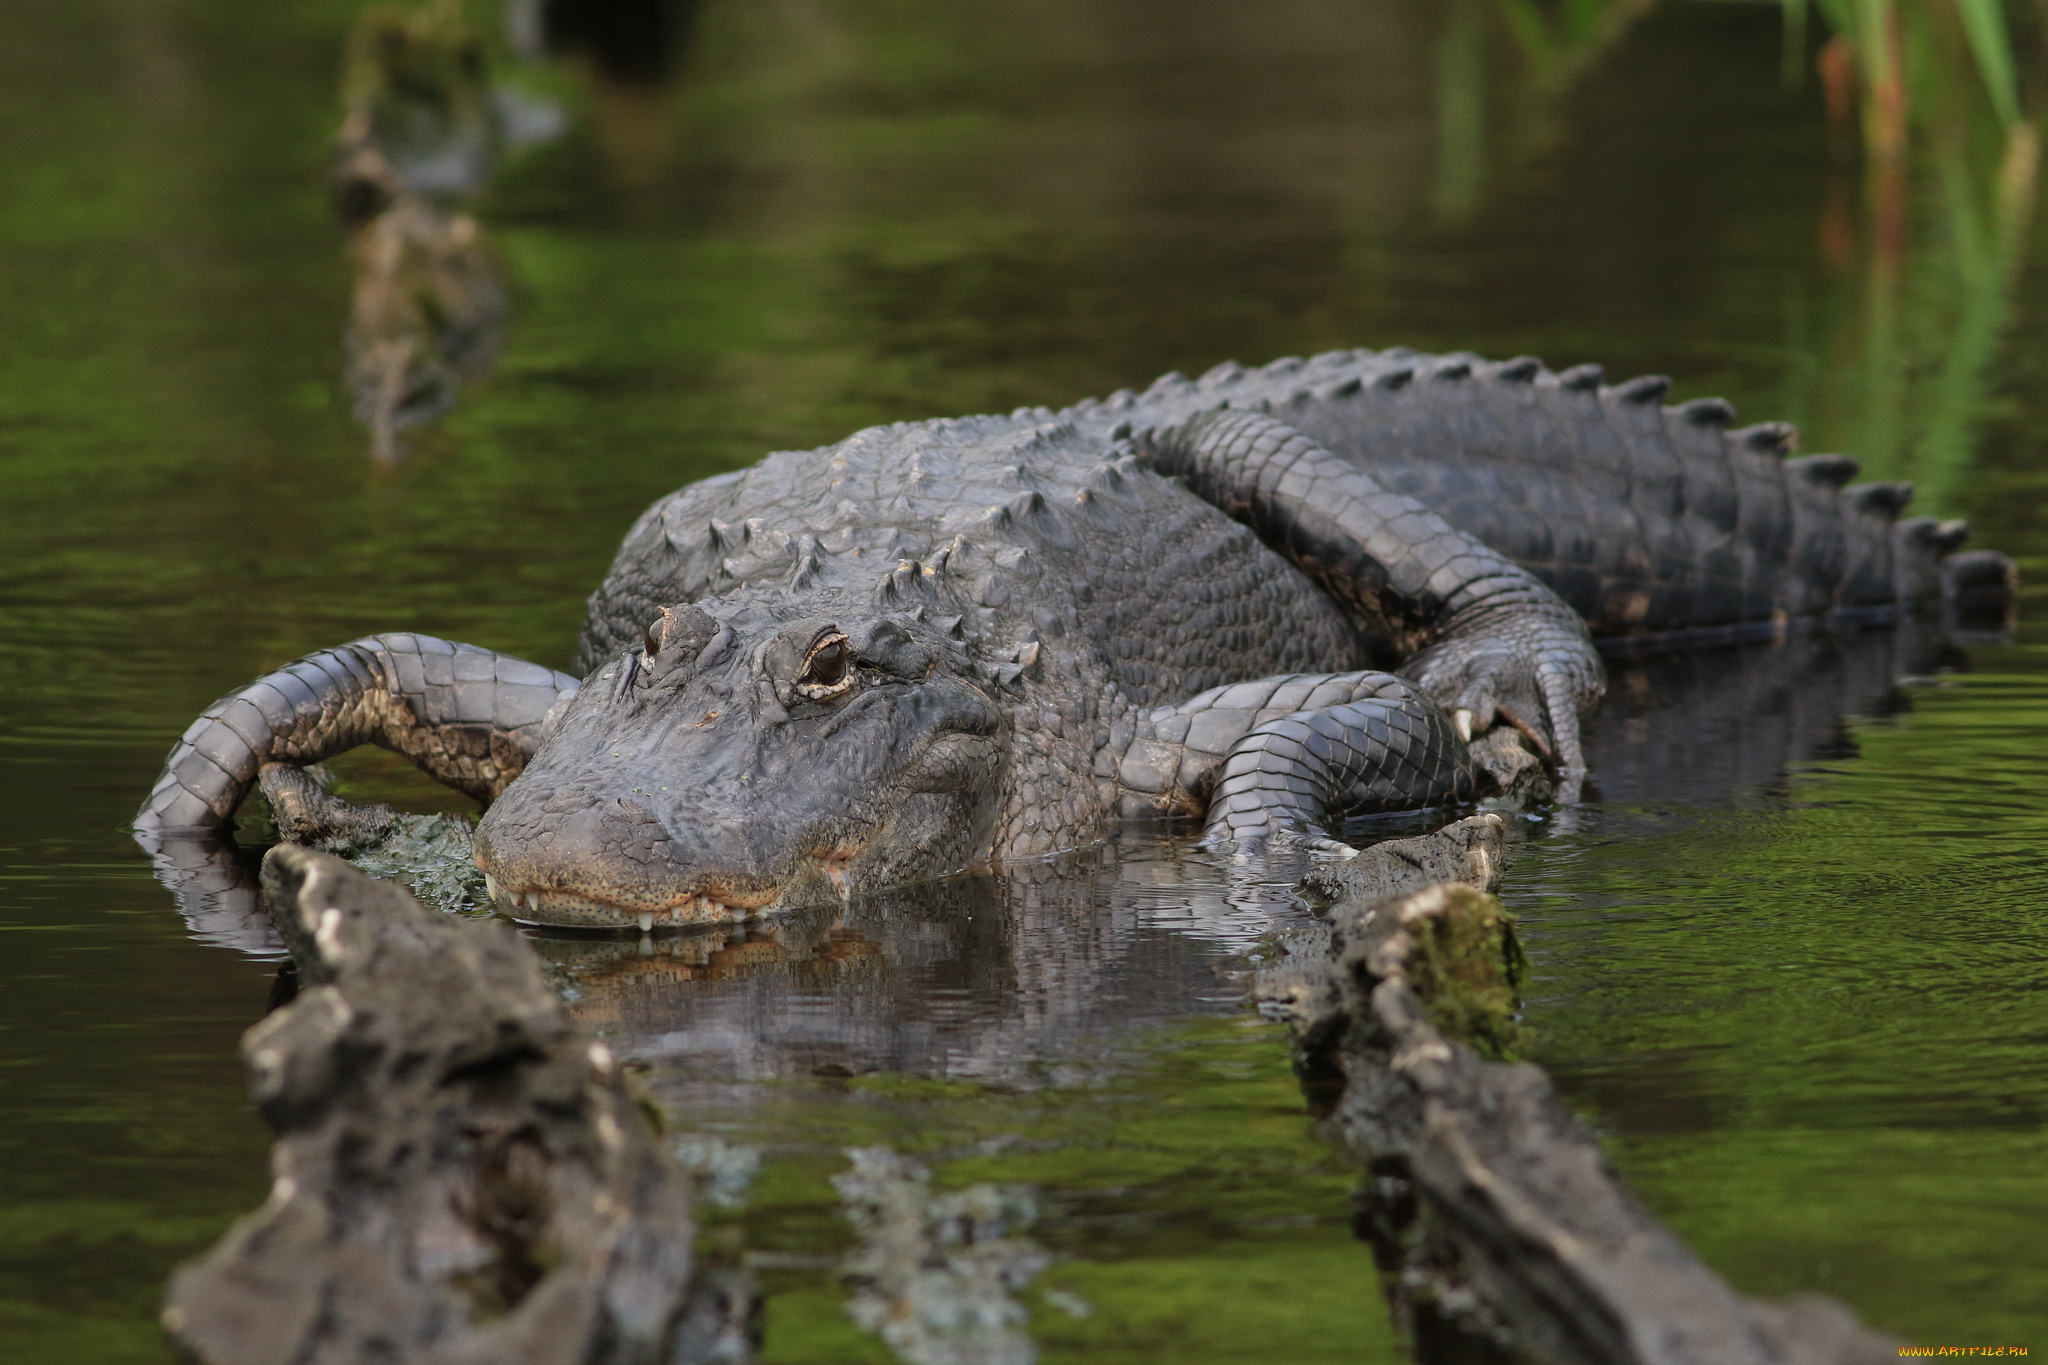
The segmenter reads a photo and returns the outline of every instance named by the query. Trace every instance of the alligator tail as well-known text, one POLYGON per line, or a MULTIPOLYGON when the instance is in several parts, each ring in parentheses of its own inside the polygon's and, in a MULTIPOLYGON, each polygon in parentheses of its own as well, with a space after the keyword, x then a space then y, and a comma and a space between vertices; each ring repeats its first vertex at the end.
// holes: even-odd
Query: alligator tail
POLYGON ((1792 458, 1798 433, 1783 422, 1737 426, 1733 407, 1719 398, 1667 404, 1668 379, 1650 375, 1610 384, 1596 365, 1552 371, 1528 356, 1492 363, 1467 354, 1436 356, 1394 350, 1338 352, 1251 369, 1225 364, 1194 380, 1169 375, 1141 394, 1123 394, 1075 409, 1075 416, 1161 426, 1224 405, 1267 411, 1366 467, 1377 480, 1430 506, 1454 527, 1507 554, 1546 581, 1603 635, 1770 633, 1796 618, 1886 621, 1903 608, 1945 606, 1972 623, 2004 619, 2018 577, 2010 559, 1989 551, 1958 552, 1969 530, 1963 522, 1904 516, 1911 486, 1888 482, 1852 484, 1857 462, 1832 453, 1792 458))

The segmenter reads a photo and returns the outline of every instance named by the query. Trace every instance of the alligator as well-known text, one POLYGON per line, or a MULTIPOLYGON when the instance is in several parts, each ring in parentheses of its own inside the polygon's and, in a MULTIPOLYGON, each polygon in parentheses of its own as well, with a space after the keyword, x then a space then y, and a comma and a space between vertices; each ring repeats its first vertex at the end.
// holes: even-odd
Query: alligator
POLYGON ((383 745, 486 804, 473 847, 496 907, 527 923, 622 928, 724 923, 1083 845, 1130 818, 1203 818, 1209 842, 1253 850, 1277 838, 1339 853, 1332 822, 1356 813, 1466 806, 1493 791, 1502 769, 1481 750, 1504 738, 1541 756, 1568 795, 1585 770, 1579 724, 1604 688, 1598 636, 1627 642, 1765 638, 1810 624, 1883 624, 1924 608, 2003 618, 2016 577, 2004 555, 1962 550, 1963 522, 1901 517, 1910 486, 1862 482, 1846 455, 1791 456, 1796 432, 1781 422, 1740 427, 1719 398, 1668 405, 1662 376, 1608 384, 1597 367, 1361 350, 1215 369, 1064 408, 884 426, 692 484, 655 502, 631 528, 589 606, 573 676, 477 647, 416 634, 380 634, 308 656, 220 699, 177 742, 137 821, 144 832, 225 827, 253 784, 365 742, 383 745))

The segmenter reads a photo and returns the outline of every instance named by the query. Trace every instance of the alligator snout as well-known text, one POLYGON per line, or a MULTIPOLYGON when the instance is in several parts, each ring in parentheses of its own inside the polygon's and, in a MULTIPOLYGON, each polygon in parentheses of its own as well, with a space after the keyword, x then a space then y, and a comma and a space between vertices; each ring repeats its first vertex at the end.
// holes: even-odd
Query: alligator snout
POLYGON ((520 776, 497 797, 478 827, 474 848, 498 907, 519 920, 552 925, 630 929, 726 923, 782 908, 838 904, 869 888, 951 873, 986 858, 1000 801, 1008 729, 955 641, 924 621, 890 615, 783 618, 754 605, 715 604, 664 610, 639 651, 616 658, 593 673, 559 713, 520 776))
POLYGON ((528 923, 584 928, 683 927, 736 922, 764 909, 835 900, 841 894, 824 858, 777 858, 759 830, 738 819, 716 817, 695 801, 676 802, 664 813, 653 808, 660 791, 596 798, 582 782, 553 788, 514 783, 487 814, 477 833, 476 856, 498 909, 528 923))

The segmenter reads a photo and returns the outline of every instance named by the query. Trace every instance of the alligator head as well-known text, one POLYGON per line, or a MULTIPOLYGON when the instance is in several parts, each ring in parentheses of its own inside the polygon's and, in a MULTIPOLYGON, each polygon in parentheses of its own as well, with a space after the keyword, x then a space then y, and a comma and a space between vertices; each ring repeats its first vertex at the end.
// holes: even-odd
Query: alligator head
POLYGON ((835 902, 868 887, 945 875, 986 858, 1001 800, 1010 729, 960 643, 908 615, 881 614, 828 600, 765 603, 714 599, 665 609, 647 630, 644 648, 598 667, 556 719, 522 774, 490 806, 477 830, 474 850, 500 909, 529 923, 616 928, 727 922, 767 909, 835 902))

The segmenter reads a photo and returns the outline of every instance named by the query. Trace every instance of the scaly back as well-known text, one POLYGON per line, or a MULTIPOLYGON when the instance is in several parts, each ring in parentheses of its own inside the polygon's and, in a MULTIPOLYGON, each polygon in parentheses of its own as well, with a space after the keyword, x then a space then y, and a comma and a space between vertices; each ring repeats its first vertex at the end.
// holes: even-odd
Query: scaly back
POLYGON ((1426 502, 1454 526, 1504 552, 1544 578, 1603 634, 1767 630, 1789 618, 1835 614, 1882 619, 1897 605, 1932 602, 1970 590, 1997 599, 2010 594, 2011 563, 1996 554, 1954 555, 1968 532, 1963 522, 1899 517, 1912 491, 1903 483, 1848 484, 1857 463, 1840 454, 1790 458, 1797 432, 1783 422, 1735 427, 1733 407, 1718 398, 1664 405, 1669 380, 1654 375, 1606 385, 1597 365, 1552 372, 1530 357, 1490 363, 1473 356, 1361 350, 1276 361, 1257 370, 1225 363, 1194 381, 1169 374, 1144 391, 1084 402, 1062 415, 1105 431, 1166 425, 1224 405, 1269 412, 1358 462, 1383 483, 1426 502))

